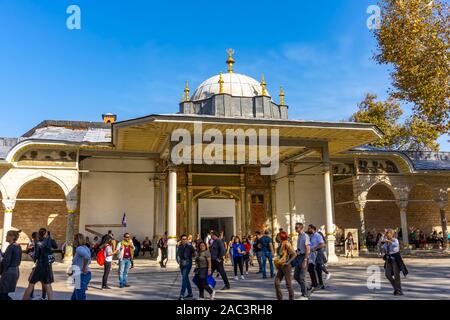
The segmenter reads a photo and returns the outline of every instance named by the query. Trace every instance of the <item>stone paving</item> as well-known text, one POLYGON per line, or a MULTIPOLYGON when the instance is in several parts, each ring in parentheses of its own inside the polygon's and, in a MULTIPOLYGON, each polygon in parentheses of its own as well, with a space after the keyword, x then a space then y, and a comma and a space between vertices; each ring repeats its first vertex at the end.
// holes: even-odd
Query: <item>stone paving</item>
MULTIPOLYGON (((368 290, 367 285, 367 267, 372 265, 380 267, 380 271, 383 272, 383 261, 377 257, 353 258, 346 259, 341 257, 337 263, 328 267, 333 276, 326 284, 327 288, 314 293, 310 300, 332 300, 336 299, 357 300, 393 299, 397 300, 408 299, 430 299, 435 300, 450 299, 450 257, 421 258, 413 257, 406 257, 405 261, 410 273, 406 278, 401 277, 405 296, 392 296, 392 290, 383 273, 381 275, 381 290, 368 290)), ((155 261, 147 259, 137 259, 135 263, 135 268, 130 270, 129 281, 131 287, 120 289, 117 282, 117 266, 111 271, 109 284, 112 290, 101 290, 102 269, 94 262, 92 266, 92 280, 87 294, 89 300, 101 300, 132 299, 136 300, 177 299, 180 289, 181 277, 176 268, 160 269, 155 261)), ((235 299, 266 300, 275 299, 273 279, 261 279, 260 275, 256 274, 257 268, 253 266, 245 280, 235 281, 232 275, 232 267, 227 264, 227 272, 229 276, 232 288, 228 291, 217 291, 216 299, 235 299)), ((55 293, 55 299, 65 300, 70 299, 71 289, 67 287, 65 271, 68 267, 61 263, 54 263, 55 282, 53 286, 55 293)), ((21 268, 21 275, 17 290, 11 297, 20 300, 25 289, 32 265, 31 261, 23 261, 21 268)), ((35 299, 40 299, 41 290, 38 283, 35 299)), ((295 282, 296 298, 299 294, 299 286, 295 282)), ((194 297, 198 296, 198 290, 193 285, 194 297)), ((217 285, 219 289, 224 285, 220 278, 217 285)), ((285 298, 287 298, 287 290, 284 290, 285 298)))

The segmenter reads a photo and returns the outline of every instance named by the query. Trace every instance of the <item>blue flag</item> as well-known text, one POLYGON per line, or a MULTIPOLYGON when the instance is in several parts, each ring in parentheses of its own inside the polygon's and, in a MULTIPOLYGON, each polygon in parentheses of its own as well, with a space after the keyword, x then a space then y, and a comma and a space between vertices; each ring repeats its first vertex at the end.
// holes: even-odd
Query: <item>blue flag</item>
POLYGON ((126 219, 126 213, 124 212, 122 219, 122 223, 121 223, 123 227, 126 227, 127 226, 126 219))

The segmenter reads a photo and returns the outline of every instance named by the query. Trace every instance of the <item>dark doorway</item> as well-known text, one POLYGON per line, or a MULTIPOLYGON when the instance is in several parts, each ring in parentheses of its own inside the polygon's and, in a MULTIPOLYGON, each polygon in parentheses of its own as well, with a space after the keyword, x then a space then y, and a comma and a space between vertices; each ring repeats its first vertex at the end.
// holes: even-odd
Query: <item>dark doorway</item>
POLYGON ((225 240, 228 241, 233 235, 234 228, 233 227, 233 217, 224 217, 222 218, 201 218, 201 235, 202 239, 206 238, 208 232, 211 230, 217 231, 220 234, 223 230, 225 240))

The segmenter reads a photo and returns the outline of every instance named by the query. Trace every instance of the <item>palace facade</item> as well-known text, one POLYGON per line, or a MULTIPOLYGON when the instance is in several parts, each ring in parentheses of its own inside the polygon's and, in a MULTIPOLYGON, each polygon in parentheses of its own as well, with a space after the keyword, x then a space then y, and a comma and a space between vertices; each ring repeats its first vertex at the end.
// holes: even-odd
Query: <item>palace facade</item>
MULTIPOLYGON (((79 231, 91 237, 102 234, 111 229, 117 236, 125 230, 142 240, 146 236, 157 240, 166 230, 170 238, 170 257, 174 257, 175 237, 183 233, 204 235, 209 229, 222 230, 227 238, 235 234, 244 235, 269 228, 273 236, 280 227, 292 233, 296 222, 313 223, 326 233, 330 260, 335 259, 335 245, 343 230, 350 228, 358 229, 362 250, 367 232, 379 232, 389 227, 407 230, 415 226, 428 234, 434 230, 443 232, 447 247, 447 216, 450 209, 448 194, 450 187, 450 153, 388 151, 364 146, 382 137, 383 133, 374 125, 358 123, 307 121, 289 119, 282 88, 276 103, 269 93, 264 78, 260 81, 233 71, 234 59, 229 51, 227 73, 215 75, 204 82, 191 95, 187 83, 178 113, 149 115, 139 118, 117 122, 114 114, 104 114, 102 122, 66 121, 45 120, 19 138, 0 138, 0 188, 2 248, 6 247, 5 239, 6 231, 14 228, 23 230, 19 242, 25 245, 38 228, 47 227, 59 243, 67 242, 66 256, 70 258, 73 234, 79 231), (278 130, 279 134, 279 171, 271 175, 260 174, 264 164, 250 162, 248 150, 243 156, 244 162, 208 163, 197 161, 187 164, 175 164, 171 156, 175 144, 171 137, 173 132, 180 129, 193 135, 198 123, 206 131, 225 136, 228 130, 245 133, 278 130), (125 212, 127 223, 126 229, 120 224, 125 212)), ((193 146, 192 153, 205 151, 209 144, 203 142, 193 146)), ((239 157, 239 149, 224 147, 223 151, 239 157)), ((407 243, 408 232, 403 232, 403 242, 407 243)), ((244 139, 246 147, 251 137, 244 139)))

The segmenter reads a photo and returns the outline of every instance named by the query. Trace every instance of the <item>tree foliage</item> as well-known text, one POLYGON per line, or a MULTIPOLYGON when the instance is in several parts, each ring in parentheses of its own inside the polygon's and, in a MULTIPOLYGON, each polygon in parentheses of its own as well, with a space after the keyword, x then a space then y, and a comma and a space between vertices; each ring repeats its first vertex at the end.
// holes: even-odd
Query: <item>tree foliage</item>
POLYGON ((414 115, 410 122, 413 126, 416 136, 421 136, 428 125, 441 134, 449 132, 450 90, 450 9, 448 0, 380 0, 382 12, 381 28, 374 31, 378 44, 378 54, 374 57, 379 64, 389 64, 393 66, 391 74, 393 81, 392 97, 411 103, 414 115))
POLYGON ((404 122, 401 121, 403 111, 398 101, 394 97, 390 97, 385 101, 377 101, 377 96, 373 94, 367 94, 364 100, 358 106, 358 111, 353 114, 350 121, 366 123, 370 123, 377 126, 385 134, 382 138, 372 143, 373 146, 393 150, 437 150, 438 146, 435 141, 439 135, 438 131, 434 130, 428 123, 413 115, 404 122))

